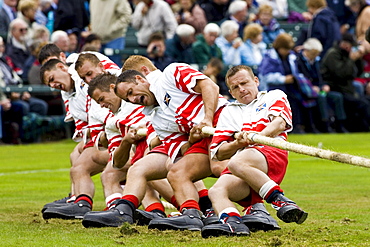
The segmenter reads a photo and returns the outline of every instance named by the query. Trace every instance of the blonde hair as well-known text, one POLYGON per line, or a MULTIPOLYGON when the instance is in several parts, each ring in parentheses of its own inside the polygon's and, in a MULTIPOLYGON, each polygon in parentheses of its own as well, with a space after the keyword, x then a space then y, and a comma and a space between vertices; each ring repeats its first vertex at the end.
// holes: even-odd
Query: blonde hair
POLYGON ((38 7, 38 3, 36 1, 32 0, 23 0, 19 2, 18 6, 18 10, 23 14, 24 14, 24 12, 30 9, 37 9, 38 7))
POLYGON ((267 12, 271 14, 272 14, 273 10, 272 6, 268 4, 263 4, 259 6, 258 13, 259 14, 262 12, 267 12))
POLYGON ((307 0, 306 5, 306 6, 310 8, 317 9, 324 7, 328 6, 327 5, 327 4, 326 0, 307 0))
POLYGON ((289 49, 289 50, 293 48, 295 44, 293 40, 293 38, 290 34, 286 33, 280 33, 276 38, 273 43, 273 48, 277 49, 276 50, 280 48, 289 49))
POLYGON ((245 41, 249 39, 253 39, 257 37, 257 36, 263 32, 263 29, 261 25, 256 23, 251 23, 244 28, 243 33, 243 40, 245 41))
POLYGON ((141 71, 141 67, 144 66, 148 67, 151 71, 157 70, 157 69, 151 61, 147 58, 143 56, 139 55, 133 55, 128 58, 125 61, 122 68, 122 72, 128 70, 132 70, 141 71))

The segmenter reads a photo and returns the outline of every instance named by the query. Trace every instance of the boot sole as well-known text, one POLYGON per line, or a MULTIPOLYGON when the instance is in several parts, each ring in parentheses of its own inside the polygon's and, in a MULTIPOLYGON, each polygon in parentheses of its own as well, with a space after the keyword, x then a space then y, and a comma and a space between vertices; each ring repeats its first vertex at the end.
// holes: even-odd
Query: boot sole
POLYGON ((272 224, 263 222, 248 222, 243 220, 243 223, 248 227, 250 231, 255 232, 259 231, 261 230, 266 232, 267 231, 280 230, 281 228, 272 224))
POLYGON ((65 220, 72 219, 83 219, 84 215, 64 215, 59 213, 47 212, 45 213, 44 211, 43 215, 43 219, 47 220, 48 219, 56 218, 61 219, 67 219, 65 220))
POLYGON ((277 215, 279 219, 280 219, 286 223, 296 222, 297 224, 301 224, 307 219, 308 215, 308 213, 298 208, 293 207, 295 208, 291 209, 283 210, 285 208, 281 208, 278 212, 277 215), (281 211, 282 210, 284 211, 281 211))
POLYGON ((95 221, 85 220, 84 221, 83 219, 82 224, 85 228, 95 228, 112 227, 118 227, 122 225, 122 224, 111 225, 107 225, 107 224, 95 221))
POLYGON ((205 238, 213 237, 224 236, 235 236, 240 237, 245 236, 249 236, 250 234, 249 232, 245 232, 231 233, 230 232, 218 229, 206 229, 201 232, 202 237, 205 238))
POLYGON ((179 230, 183 231, 184 230, 197 231, 201 231, 201 228, 204 226, 189 225, 182 227, 172 225, 168 224, 163 224, 163 223, 161 224, 149 224, 148 228, 151 229, 157 229, 162 231, 167 230, 179 230))

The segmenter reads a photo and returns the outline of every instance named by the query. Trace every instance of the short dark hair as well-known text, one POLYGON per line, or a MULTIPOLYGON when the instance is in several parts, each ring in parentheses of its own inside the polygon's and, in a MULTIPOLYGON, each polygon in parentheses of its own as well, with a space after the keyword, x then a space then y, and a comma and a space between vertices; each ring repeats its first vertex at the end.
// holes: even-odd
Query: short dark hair
POLYGON ((145 78, 145 76, 143 74, 136 70, 126 70, 122 72, 118 77, 115 84, 116 86, 114 90, 114 91, 117 95, 117 85, 120 83, 132 83, 137 84, 135 77, 137 75, 141 76, 141 77, 145 78))
POLYGON ((43 84, 46 84, 44 78, 45 72, 50 71, 54 69, 55 69, 57 64, 60 63, 64 64, 63 62, 57 59, 51 59, 41 66, 40 71, 40 78, 43 84))
POLYGON ((52 43, 51 43, 44 45, 40 50, 40 51, 38 55, 38 60, 40 64, 43 64, 49 57, 53 56, 60 57, 60 53, 63 52, 59 47, 52 43))
POLYGON ((238 66, 231 67, 227 72, 225 77, 226 81, 226 85, 227 85, 229 89, 229 78, 233 76, 238 72, 242 70, 246 70, 250 74, 253 79, 255 76, 252 69, 248 66, 244 65, 236 65, 238 66))
POLYGON ((90 81, 88 89, 88 94, 91 98, 92 96, 94 91, 97 89, 101 90, 103 92, 110 92, 110 85, 116 83, 117 77, 114 75, 107 73, 106 74, 102 74, 97 76, 90 81))
POLYGON ((94 41, 95 40, 100 40, 101 42, 101 38, 98 34, 92 33, 91 34, 87 36, 85 40, 85 44, 88 43, 90 43, 94 41))

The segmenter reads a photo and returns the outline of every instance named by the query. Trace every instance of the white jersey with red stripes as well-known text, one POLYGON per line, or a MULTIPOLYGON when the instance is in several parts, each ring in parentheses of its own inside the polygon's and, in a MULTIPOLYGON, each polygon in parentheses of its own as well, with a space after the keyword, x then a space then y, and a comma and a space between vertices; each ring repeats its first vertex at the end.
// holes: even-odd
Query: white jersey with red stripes
MULTIPOLYGON (((207 76, 187 64, 181 63, 173 63, 166 67, 163 72, 157 70, 149 73, 146 77, 150 85, 150 90, 154 95, 160 108, 146 107, 145 114, 152 114, 152 123, 155 130, 161 141, 169 146, 169 156, 175 157, 183 144, 187 142, 189 132, 193 127, 201 122, 205 116, 203 99, 201 94, 194 91, 193 88, 196 86, 197 80, 207 79, 207 76)), ((217 110, 229 102, 220 95, 218 102, 217 110)))
POLYGON ((124 127, 132 127, 136 128, 140 126, 145 127, 150 117, 145 116, 142 112, 144 107, 140 105, 130 103, 122 100, 121 105, 118 111, 114 113, 114 117, 110 118, 107 122, 105 128, 106 134, 108 141, 108 150, 111 154, 120 144, 125 134, 123 130, 124 127))
MULTIPOLYGON (((74 91, 69 93, 65 92, 62 92, 62 96, 65 105, 66 113, 65 121, 70 121, 72 117, 74 119, 76 128, 72 139, 76 141, 80 141, 84 134, 83 135, 84 130, 88 127, 88 116, 91 105, 95 103, 91 99, 87 92, 88 88, 88 84, 83 81, 79 76, 75 68, 74 62, 78 59, 78 55, 70 54, 68 62, 72 62, 68 69, 68 72, 75 84, 74 91)), ((119 75, 121 72, 120 68, 106 56, 97 52, 87 52, 93 54, 97 56, 102 63, 104 67, 108 72, 112 74, 119 75)), ((99 106, 94 109, 103 109, 99 106)))
POLYGON ((234 140, 234 133, 241 131, 254 132, 260 132, 272 121, 273 117, 278 116, 282 117, 286 123, 286 129, 275 138, 281 138, 286 141, 288 132, 292 130, 292 115, 290 105, 284 92, 280 90, 273 90, 268 92, 264 91, 259 92, 256 99, 247 105, 237 102, 238 101, 229 104, 223 109, 219 118, 215 132, 210 146, 211 158, 217 160, 216 153, 220 146, 225 142, 229 142, 234 140))

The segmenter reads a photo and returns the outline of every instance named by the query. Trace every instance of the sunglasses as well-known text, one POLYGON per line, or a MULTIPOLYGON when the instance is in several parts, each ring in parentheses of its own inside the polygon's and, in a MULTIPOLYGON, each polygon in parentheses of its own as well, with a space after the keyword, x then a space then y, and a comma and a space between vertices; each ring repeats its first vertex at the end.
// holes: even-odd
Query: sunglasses
POLYGON ((28 31, 28 28, 20 28, 19 30, 20 32, 24 32, 28 31))

